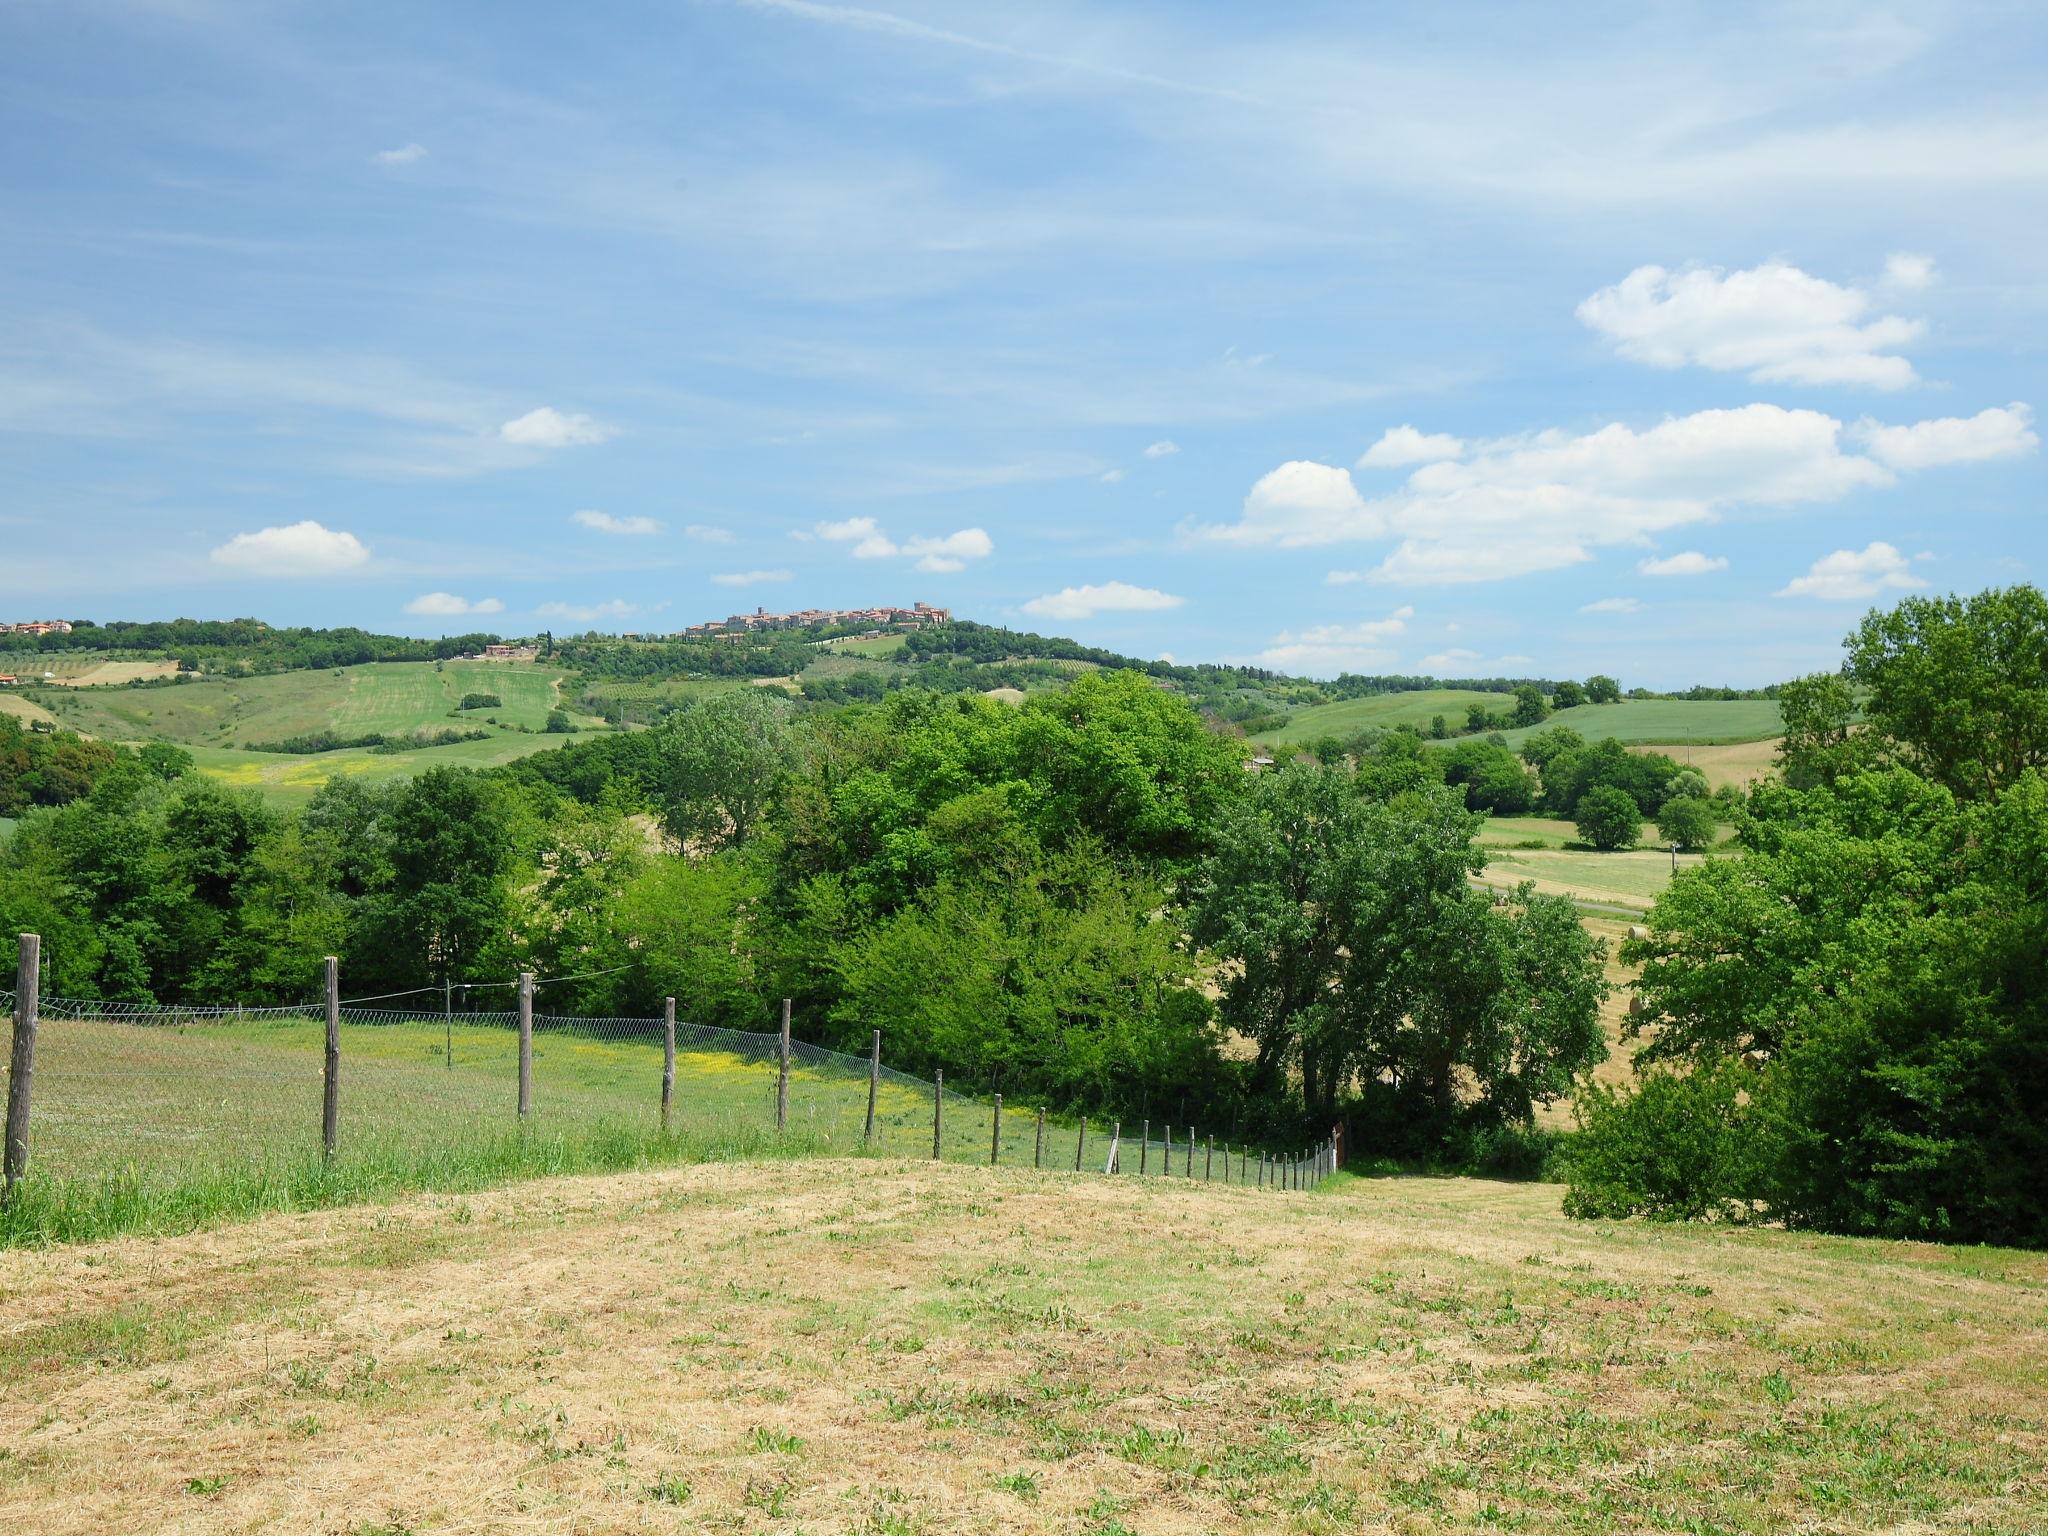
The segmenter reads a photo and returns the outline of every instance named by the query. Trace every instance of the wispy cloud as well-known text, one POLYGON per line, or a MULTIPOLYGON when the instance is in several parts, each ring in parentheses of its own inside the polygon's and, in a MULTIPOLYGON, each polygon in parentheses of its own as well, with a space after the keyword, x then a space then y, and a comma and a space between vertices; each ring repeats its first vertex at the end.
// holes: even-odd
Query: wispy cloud
POLYGON ((616 516, 594 509, 585 509, 572 513, 572 521, 586 528, 615 536, 648 536, 660 532, 663 525, 654 518, 642 515, 616 516))
POLYGON ((1022 605, 1023 611, 1034 616, 1066 621, 1086 620, 1104 612, 1153 612, 1179 608, 1185 598, 1156 589, 1143 587, 1120 581, 1073 586, 1029 600, 1022 605))
POLYGON ((762 584, 787 582, 793 579, 793 573, 786 569, 764 569, 714 574, 710 579, 716 584, 729 587, 748 587, 762 584))
POLYGON ((550 449, 605 443, 618 435, 617 429, 586 414, 561 412, 551 406, 542 406, 503 423, 497 433, 506 442, 517 446, 550 449))
POLYGON ((409 142, 403 146, 376 152, 372 158, 376 163, 386 165, 404 165, 414 163, 428 157, 428 149, 416 142, 409 142))

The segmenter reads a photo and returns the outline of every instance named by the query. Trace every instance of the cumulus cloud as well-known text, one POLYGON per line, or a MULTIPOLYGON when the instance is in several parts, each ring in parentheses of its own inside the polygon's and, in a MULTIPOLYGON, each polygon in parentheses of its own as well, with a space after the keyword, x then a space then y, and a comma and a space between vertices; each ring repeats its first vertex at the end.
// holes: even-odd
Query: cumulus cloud
POLYGON ((1102 612, 1134 612, 1161 611, 1180 607, 1184 601, 1182 597, 1120 581, 1094 585, 1070 586, 1023 603, 1023 611, 1035 616, 1061 620, 1084 620, 1102 612))
POLYGON ((1393 664, 1394 654, 1386 642, 1405 633, 1408 620, 1413 617, 1413 608, 1405 605, 1383 618, 1348 624, 1319 625, 1297 632, 1283 631, 1256 657, 1262 666, 1309 675, 1327 676, 1346 671, 1381 670, 1393 664))
POLYGON ((1893 390, 1915 381, 1912 364, 1895 352, 1923 334, 1923 323, 1892 315, 1870 316, 1872 296, 1856 287, 1835 284, 1784 262, 1773 261, 1742 271, 1697 267, 1675 272, 1654 265, 1637 268, 1617 284, 1594 293, 1576 308, 1579 320, 1608 338, 1623 357, 1665 369, 1689 365, 1745 374, 1754 381, 1822 385, 1853 384, 1893 390))
POLYGON ((723 545, 735 542, 735 534, 721 527, 698 524, 688 524, 683 530, 686 537, 692 540, 705 543, 723 545))
POLYGON ((857 559, 912 558, 918 570, 933 573, 952 573, 963 569, 968 561, 987 558, 993 551, 993 541, 984 529, 970 528, 939 537, 918 536, 899 543, 885 534, 873 517, 861 517, 819 524, 814 529, 815 536, 826 541, 851 544, 851 555, 857 559))
POLYGON ((1910 572, 1908 559, 1889 543, 1873 542, 1860 551, 1837 550, 1814 562, 1806 575, 1794 579, 1776 595, 1813 597, 1821 600, 1842 601, 1870 599, 1887 590, 1911 589, 1925 585, 1924 581, 1910 572))
POLYGON ((1886 426, 1868 420, 1858 423, 1854 433, 1873 457, 1900 472, 2023 456, 2038 448, 2039 439, 2031 427, 2033 413, 2026 403, 2016 402, 2006 407, 1987 409, 1970 418, 1939 418, 1904 426, 1886 426))
POLYGON ((309 578, 340 574, 365 564, 370 552, 351 532, 331 530, 313 519, 236 535, 210 552, 212 562, 246 575, 279 578, 309 578))
POLYGON ((1888 256, 1884 271, 1884 280, 1887 286, 1905 291, 1920 291, 1932 286, 1938 275, 1934 259, 1927 255, 1908 252, 1899 252, 1888 256))
POLYGON ((617 429, 586 414, 561 412, 552 407, 543 406, 502 424, 498 430, 499 437, 505 442, 523 447, 554 448, 600 444, 617 436, 617 429))
POLYGON ((1709 556, 1699 551, 1685 551, 1666 557, 1645 558, 1638 563, 1637 570, 1643 575, 1655 577, 1680 577, 1704 575, 1726 570, 1730 564, 1726 557, 1709 556))
POLYGON ((1180 451, 1179 446, 1171 440, 1160 440, 1149 445, 1144 451, 1145 457, 1156 459, 1174 455, 1180 451))
POLYGON ((416 142, 410 142, 400 147, 376 152, 373 158, 376 163, 388 165, 401 165, 414 163, 427 157, 429 150, 416 142))
POLYGON ((499 599, 491 597, 473 601, 455 594, 437 591, 424 594, 409 601, 403 606, 407 614, 426 616, 451 616, 496 614, 504 611, 504 603, 499 599))
POLYGON ((766 569, 714 574, 711 579, 715 584, 732 587, 745 587, 768 583, 786 582, 793 579, 793 573, 786 569, 766 569))
POLYGON ((1387 430, 1358 460, 1359 467, 1398 467, 1458 458, 1464 451, 1463 441, 1451 434, 1426 434, 1410 425, 1404 424, 1387 430))
POLYGON ((663 525, 651 517, 639 515, 617 517, 599 510, 585 509, 572 513, 572 521, 584 527, 612 535, 633 536, 646 536, 659 532, 663 525))
POLYGON ((636 605, 617 598, 587 605, 553 601, 541 604, 535 611, 538 616, 569 622, 589 624, 608 619, 622 619, 638 611, 636 605))
POLYGON ((1581 605, 1579 612, 1587 614, 1633 614, 1642 611, 1643 605, 1638 599, 1631 597, 1611 597, 1598 600, 1581 605))
POLYGON ((1973 418, 1964 433, 1937 422, 1895 429, 1864 422, 1852 434, 1825 412, 1760 404, 1681 415, 1641 429, 1618 423, 1580 434, 1549 430, 1469 443, 1462 458, 1418 465, 1392 493, 1366 499, 1343 468, 1305 460, 1286 463, 1256 481, 1236 522, 1188 529, 1193 539, 1250 546, 1307 547, 1393 538, 1399 542, 1368 575, 1374 581, 1424 584, 1487 581, 1557 569, 1590 559, 1597 548, 1643 543, 1671 529, 1707 521, 1731 508, 1786 508, 1837 501, 1860 489, 1889 487, 1906 470, 1958 459, 1966 442, 1974 452, 2026 452, 2035 445, 2023 405, 1973 418), (1895 462, 1851 451, 1844 439, 1883 444, 1895 462))

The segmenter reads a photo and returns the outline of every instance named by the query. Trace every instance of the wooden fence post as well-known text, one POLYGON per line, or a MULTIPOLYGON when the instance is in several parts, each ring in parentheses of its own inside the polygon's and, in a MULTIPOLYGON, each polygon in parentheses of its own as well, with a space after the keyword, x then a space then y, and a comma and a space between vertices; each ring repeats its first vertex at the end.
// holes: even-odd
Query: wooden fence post
POLYGON ((336 1151, 338 1134, 339 1015, 338 958, 329 955, 324 961, 324 993, 325 1039, 323 1069, 323 1155, 331 1158, 336 1151))
POLYGON ((1140 1174, 1144 1175, 1148 1170, 1149 1147, 1149 1118, 1141 1120, 1141 1145, 1140 1174))
POLYGON ((935 1161, 941 1157, 943 1076, 942 1068, 935 1071, 933 1111, 933 1133, 932 1156, 935 1161))
POLYGON ((1172 1130, 1171 1123, 1166 1123, 1164 1132, 1163 1174, 1170 1177, 1172 1162, 1172 1130))
POLYGON ((874 1137, 881 1059, 881 1030, 872 1031, 870 1069, 866 1113, 863 1138, 864 1145, 871 1145, 874 1137))
POLYGON ((31 1099, 39 1012, 40 967, 40 939, 38 934, 22 933, 18 939, 19 947, 15 1006, 11 1045, 9 1090, 6 1110, 4 1164, 4 1195, 11 1202, 28 1165, 31 1099))
POLYGON ((446 1070, 452 1071, 452 982, 444 973, 444 1057, 446 1070))
POLYGON ((1194 1140, 1192 1129, 1190 1126, 1186 1140, 1184 1177, 1192 1179, 1192 1171, 1194 1140))
POLYGON ((791 1048, 791 1000, 786 998, 782 1001, 776 1107, 776 1127, 779 1134, 785 1131, 787 1119, 791 1048))
POLYGON ((518 1114, 522 1122, 530 1117, 532 1106, 532 1032, 534 975, 529 971, 522 971, 518 979, 518 1114))
POLYGON ((1344 1164, 1344 1129, 1342 1121, 1333 1126, 1332 1139, 1332 1172, 1341 1171, 1344 1164))
POLYGON ((1075 1171, 1081 1171, 1083 1164, 1087 1131, 1087 1117, 1081 1116, 1075 1160, 1075 1171))
POLYGON ((1046 1119, 1046 1112, 1042 1106, 1037 1112, 1034 1157, 1034 1168, 1040 1170, 1043 1166, 1044 1139, 1046 1119))
POLYGON ((1002 1094, 996 1093, 993 1100, 990 1163, 994 1167, 999 1162, 1002 1107, 1002 1094))
POLYGON ((1121 1128, 1120 1121, 1113 1122, 1112 1142, 1104 1167, 1105 1174, 1113 1174, 1119 1171, 1120 1157, 1120 1138, 1121 1128))
POLYGON ((661 1126, 664 1136, 670 1132, 672 1124, 672 1103, 675 1074, 675 1038, 676 1016, 675 999, 667 996, 664 1000, 664 1051, 661 1087, 661 1126))

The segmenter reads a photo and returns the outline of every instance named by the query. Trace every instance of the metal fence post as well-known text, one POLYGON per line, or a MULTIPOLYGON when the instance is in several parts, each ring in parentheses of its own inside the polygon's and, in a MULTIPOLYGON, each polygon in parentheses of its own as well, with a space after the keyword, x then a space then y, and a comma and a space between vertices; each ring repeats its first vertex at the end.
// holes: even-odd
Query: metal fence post
POLYGON ((327 956, 323 964, 325 1030, 322 1131, 324 1156, 331 1158, 336 1151, 338 1136, 339 1015, 338 957, 327 956))
POLYGON ((993 1099, 990 1163, 993 1167, 999 1160, 1002 1107, 1003 1100, 1001 1093, 996 1093, 993 1099))
POLYGON ((863 1139, 864 1145, 871 1145, 874 1137, 881 1063, 881 1030, 872 1031, 870 1068, 866 1112, 863 1139))
POLYGON ((941 1157, 942 1143, 942 1117, 943 1073, 942 1069, 935 1069, 933 1111, 933 1126, 932 1157, 935 1161, 941 1157))
POLYGON ((11 1044, 9 1088, 5 1120, 4 1194, 11 1201, 28 1165, 30 1110, 39 1009, 40 967, 40 939, 38 934, 22 933, 17 940, 19 945, 15 1008, 11 1044))
POLYGON ((664 1136, 670 1132, 672 1123, 672 1102, 675 1077, 675 1041, 676 1011, 674 997, 666 997, 664 1001, 664 1050, 661 1089, 661 1126, 664 1136))
POLYGON ((776 1126, 779 1134, 786 1129, 789 1087, 791 1044, 791 1001, 786 998, 782 1002, 776 1106, 776 1126))
POLYGON ((1046 1118, 1046 1112, 1042 1106, 1037 1112, 1034 1154, 1034 1169, 1043 1167, 1044 1141, 1046 1118))
POLYGON ((523 1121, 530 1117, 532 1105, 532 1047, 534 974, 523 970, 518 978, 518 1116, 523 1121))
POLYGON ((452 1071, 452 982, 444 973, 444 1057, 446 1070, 452 1071))

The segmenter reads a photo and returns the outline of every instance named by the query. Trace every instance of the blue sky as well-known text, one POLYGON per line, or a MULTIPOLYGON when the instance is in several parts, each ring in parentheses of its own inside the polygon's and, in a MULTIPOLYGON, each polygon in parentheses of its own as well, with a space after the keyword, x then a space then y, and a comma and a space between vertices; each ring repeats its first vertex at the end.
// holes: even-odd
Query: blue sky
POLYGON ((479 6, 10 0, 0 24, 0 618, 235 616, 413 632, 672 628, 739 608, 924 601, 1139 653, 1333 670, 1619 674, 1627 683, 1764 682, 1831 664, 1861 611, 1904 594, 2042 579, 2048 559, 2035 409, 2048 327, 2048 12, 2015 4, 1554 7, 699 3, 479 6))

